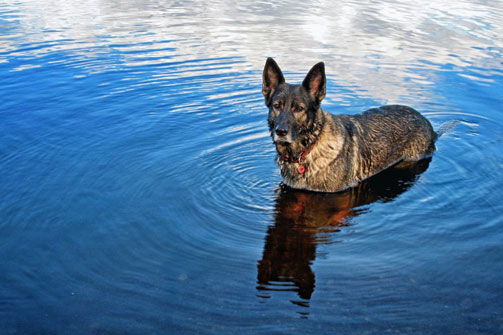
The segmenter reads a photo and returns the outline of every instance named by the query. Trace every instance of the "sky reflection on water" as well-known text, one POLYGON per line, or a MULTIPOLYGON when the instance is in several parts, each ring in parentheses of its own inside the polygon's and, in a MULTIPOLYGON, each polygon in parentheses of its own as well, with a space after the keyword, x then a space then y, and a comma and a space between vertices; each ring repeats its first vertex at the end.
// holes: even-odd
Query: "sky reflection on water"
POLYGON ((435 72, 457 67, 459 74, 483 83, 493 83, 500 67, 503 30, 501 23, 503 15, 498 2, 486 4, 465 2, 376 2, 372 3, 350 2, 336 4, 328 2, 298 4, 293 6, 289 2, 259 3, 216 1, 211 2, 193 1, 180 4, 154 1, 140 2, 110 2, 92 1, 76 5, 70 2, 23 1, 10 15, 4 28, 3 51, 17 50, 6 55, 26 60, 15 69, 30 68, 30 58, 53 52, 64 51, 83 62, 82 67, 92 72, 106 71, 108 67, 156 65, 161 69, 175 62, 226 57, 245 58, 247 69, 261 67, 265 56, 275 56, 288 66, 288 71, 302 71, 315 61, 324 60, 327 66, 327 72, 339 85, 349 87, 378 100, 394 101, 411 95, 419 99, 432 93, 432 84, 436 81, 435 72), (117 61, 102 62, 103 55, 118 57, 117 61), (19 42, 33 45, 24 49, 17 46, 19 42), (463 73, 462 68, 470 68, 469 73, 463 73))

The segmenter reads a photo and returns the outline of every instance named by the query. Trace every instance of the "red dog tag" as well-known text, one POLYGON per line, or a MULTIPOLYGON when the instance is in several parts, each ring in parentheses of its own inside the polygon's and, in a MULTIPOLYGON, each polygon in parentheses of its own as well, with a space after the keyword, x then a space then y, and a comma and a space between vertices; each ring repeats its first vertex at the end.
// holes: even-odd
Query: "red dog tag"
POLYGON ((305 166, 301 165, 298 167, 298 171, 301 175, 302 174, 304 173, 306 169, 305 166))

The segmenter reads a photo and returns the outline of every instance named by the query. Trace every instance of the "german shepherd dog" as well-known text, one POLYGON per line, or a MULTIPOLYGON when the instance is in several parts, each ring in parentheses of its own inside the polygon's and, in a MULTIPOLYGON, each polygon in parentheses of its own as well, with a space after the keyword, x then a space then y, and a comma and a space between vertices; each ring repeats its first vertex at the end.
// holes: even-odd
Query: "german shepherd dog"
POLYGON ((277 153, 276 159, 285 183, 292 188, 323 192, 337 192, 355 186, 360 182, 388 168, 404 162, 413 162, 429 156, 435 151, 435 141, 438 136, 427 119, 410 107, 398 105, 390 105, 371 109, 359 115, 333 115, 322 110, 320 105, 326 93, 326 81, 324 63, 320 62, 311 68, 301 85, 291 85, 286 83, 280 68, 272 58, 268 58, 264 67, 262 91, 266 105, 269 109, 268 122, 277 153))

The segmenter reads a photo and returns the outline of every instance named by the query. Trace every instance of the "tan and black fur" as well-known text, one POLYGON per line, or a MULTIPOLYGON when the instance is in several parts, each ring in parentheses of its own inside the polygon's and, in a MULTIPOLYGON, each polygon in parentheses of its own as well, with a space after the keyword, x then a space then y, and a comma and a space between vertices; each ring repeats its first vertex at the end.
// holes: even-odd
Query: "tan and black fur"
POLYGON ((437 136, 428 120, 412 108, 399 105, 381 106, 357 115, 333 115, 322 110, 320 105, 326 93, 326 81, 324 63, 320 62, 312 67, 301 85, 293 85, 287 84, 279 67, 272 58, 268 58, 264 67, 262 92, 269 111, 268 121, 271 134, 277 150, 277 162, 286 185, 294 188, 325 192, 337 192, 351 187, 383 170, 402 162, 416 161, 432 154, 435 149, 434 143, 437 136))

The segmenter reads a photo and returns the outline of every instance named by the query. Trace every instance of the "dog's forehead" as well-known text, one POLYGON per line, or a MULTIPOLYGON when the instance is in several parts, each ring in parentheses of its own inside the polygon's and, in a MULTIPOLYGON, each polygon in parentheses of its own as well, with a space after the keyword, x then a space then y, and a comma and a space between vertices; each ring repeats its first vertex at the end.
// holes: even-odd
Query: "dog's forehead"
POLYGON ((289 100, 294 101, 307 99, 309 96, 305 89, 304 89, 302 85, 293 85, 285 83, 286 84, 280 85, 278 90, 274 97, 274 100, 289 100))

